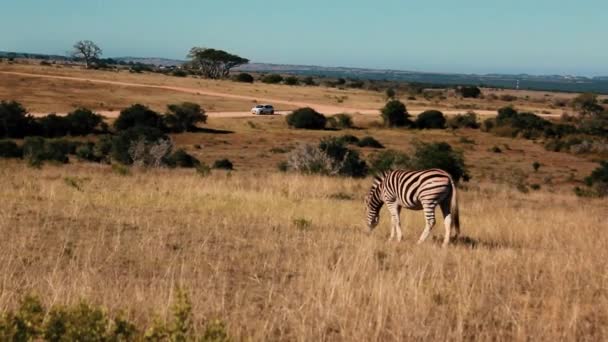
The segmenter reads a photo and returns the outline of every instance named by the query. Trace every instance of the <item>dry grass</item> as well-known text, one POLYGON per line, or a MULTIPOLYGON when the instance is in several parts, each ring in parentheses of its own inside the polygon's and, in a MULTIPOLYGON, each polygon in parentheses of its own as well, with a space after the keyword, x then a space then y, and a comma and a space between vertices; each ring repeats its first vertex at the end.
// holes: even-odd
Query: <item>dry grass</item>
POLYGON ((166 314, 175 286, 184 286, 191 296, 197 326, 211 317, 225 320, 235 340, 359 341, 422 340, 603 340, 608 337, 607 238, 605 230, 606 201, 581 200, 570 194, 539 192, 525 195, 491 184, 476 184, 460 194, 464 239, 444 251, 434 241, 421 246, 413 245, 423 225, 421 212, 404 211, 407 240, 403 244, 387 243, 388 221, 384 212, 380 227, 371 236, 362 232, 362 197, 371 181, 289 175, 261 172, 216 172, 204 179, 189 171, 134 172, 132 176, 120 176, 103 167, 86 164, 63 167, 46 166, 43 170, 30 169, 19 163, 1 163, 0 246, 0 308, 13 307, 26 292, 37 292, 47 304, 74 302, 84 297, 115 311, 123 308, 131 319, 146 325, 153 313, 166 314), (353 200, 332 199, 337 192, 352 196, 353 200), (69 185, 66 176, 80 183, 80 191, 69 185))

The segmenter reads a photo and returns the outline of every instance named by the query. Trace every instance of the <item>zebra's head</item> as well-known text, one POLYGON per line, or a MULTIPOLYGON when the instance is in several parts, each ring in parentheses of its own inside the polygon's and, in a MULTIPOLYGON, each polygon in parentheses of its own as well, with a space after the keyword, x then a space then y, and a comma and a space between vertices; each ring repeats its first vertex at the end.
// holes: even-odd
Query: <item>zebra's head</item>
POLYGON ((370 232, 376 227, 379 221, 379 216, 380 210, 384 203, 381 197, 381 186, 385 176, 385 173, 380 176, 375 177, 372 186, 369 191, 365 198, 366 212, 366 221, 367 227, 370 232))

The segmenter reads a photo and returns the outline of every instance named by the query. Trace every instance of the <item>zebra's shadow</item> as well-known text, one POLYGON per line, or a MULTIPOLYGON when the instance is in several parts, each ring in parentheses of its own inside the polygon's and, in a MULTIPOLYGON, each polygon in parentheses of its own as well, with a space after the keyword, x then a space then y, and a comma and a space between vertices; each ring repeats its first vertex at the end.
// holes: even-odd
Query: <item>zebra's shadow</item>
MULTIPOLYGON (((480 248, 493 250, 497 249, 501 249, 522 248, 521 245, 504 242, 493 241, 476 238, 462 235, 456 238, 452 238, 450 243, 454 246, 459 246, 471 249, 475 249, 480 248)), ((443 237, 433 236, 433 242, 440 244, 443 242, 443 237)))

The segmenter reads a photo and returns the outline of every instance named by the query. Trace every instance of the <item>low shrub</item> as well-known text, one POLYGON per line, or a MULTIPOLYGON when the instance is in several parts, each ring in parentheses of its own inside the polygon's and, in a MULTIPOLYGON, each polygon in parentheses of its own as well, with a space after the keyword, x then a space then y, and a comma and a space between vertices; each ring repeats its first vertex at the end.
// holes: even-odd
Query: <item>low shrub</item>
POLYGON ((441 169, 449 173, 455 182, 459 182, 460 178, 467 182, 470 178, 464 162, 464 158, 461 152, 455 151, 448 143, 444 142, 425 143, 421 142, 414 142, 415 150, 414 155, 411 161, 411 167, 414 169, 427 169, 436 168, 441 169))
POLYGON ((33 119, 26 111, 24 107, 20 103, 13 101, 8 102, 6 101, 0 101, 0 138, 22 138, 30 132, 33 119))
POLYGON ((348 134, 344 134, 346 135, 343 135, 338 138, 342 143, 347 144, 356 144, 359 142, 359 138, 356 137, 356 136, 348 134))
POLYGON ((299 84, 299 81, 297 77, 293 76, 289 76, 285 78, 284 81, 285 84, 288 85, 294 86, 299 84))
POLYGON ((254 78, 251 74, 247 73, 239 73, 233 77, 234 82, 252 83, 254 82, 254 78))
POLYGON ((167 164, 172 167, 193 168, 200 166, 200 161, 196 158, 189 154, 183 149, 178 149, 169 156, 167 160, 167 164))
POLYGON ((313 86, 317 84, 315 82, 313 78, 314 77, 309 76, 302 78, 302 83, 305 85, 309 86, 313 86))
POLYGON ((380 173, 384 171, 398 169, 409 169, 411 166, 410 158, 407 154, 394 150, 389 149, 375 154, 370 157, 370 167, 372 171, 376 173, 380 173))
MULTIPOLYGON (((136 154, 140 153, 145 156, 146 144, 155 143, 161 140, 168 140, 168 138, 163 132, 156 128, 141 126, 136 126, 136 127, 120 131, 115 135, 110 138, 111 147, 108 153, 112 160, 116 161, 125 165, 130 165, 134 163, 132 154, 136 154), (140 145, 140 150, 136 150, 136 147, 134 147, 136 143, 143 143, 143 147, 140 145)), ((103 146, 104 151, 98 151, 103 152, 108 148, 106 140, 103 146)))
POLYGON ((22 148, 24 157, 31 166, 38 167, 42 165, 45 161, 49 161, 61 163, 68 163, 68 153, 75 151, 76 147, 73 143, 61 139, 55 140, 46 140, 41 137, 27 137, 24 141, 22 148))
POLYGON ((296 110, 286 116, 287 124, 291 127, 301 129, 324 129, 327 120, 325 116, 317 112, 313 109, 309 107, 305 107, 296 110))
POLYGON ((176 69, 171 72, 172 77, 173 76, 178 77, 186 77, 188 76, 188 72, 182 69, 176 69))
POLYGON ((352 117, 348 114, 340 113, 342 114, 337 114, 330 117, 330 118, 334 118, 336 123, 335 128, 345 129, 354 127, 353 126, 353 122, 352 117))
POLYGON ((476 86, 463 86, 459 88, 458 89, 458 93, 464 98, 476 98, 480 97, 481 93, 481 90, 476 86))
POLYGON ((603 197, 608 196, 608 160, 601 162, 599 167, 593 170, 589 177, 585 177, 585 183, 590 189, 592 194, 598 197, 603 197))
POLYGON ((23 152, 20 146, 17 145, 14 141, 8 140, 0 140, 0 157, 5 158, 22 158, 23 156, 23 152))
POLYGON ((76 304, 67 306, 63 305, 54 305, 47 309, 37 297, 29 295, 22 299, 16 311, 8 310, 0 317, 0 341, 37 341, 41 340, 52 341, 186 341, 227 342, 231 340, 225 324, 221 320, 213 319, 208 321, 198 335, 193 323, 192 306, 188 296, 185 292, 178 289, 170 309, 170 316, 168 321, 155 319, 149 328, 139 327, 119 314, 113 317, 108 314, 106 309, 90 304, 83 300, 76 304))
POLYGON ((118 131, 126 130, 138 127, 147 127, 157 129, 164 132, 166 129, 161 115, 145 106, 140 104, 135 104, 121 111, 118 117, 114 123, 114 128, 118 131))
POLYGON ((370 136, 367 136, 360 139, 357 144, 360 147, 380 148, 384 148, 384 146, 378 141, 374 138, 370 136))
POLYGON ((423 129, 441 129, 445 128, 446 120, 442 112, 435 110, 429 110, 425 111, 417 116, 415 123, 416 128, 423 129))
POLYGON ((221 160, 216 160, 213 165, 213 168, 218 169, 233 170, 233 165, 231 161, 227 159, 219 159, 221 160))
POLYGON ((289 154, 286 165, 280 165, 282 168, 308 174, 337 175, 356 177, 364 177, 367 173, 367 165, 365 161, 361 160, 358 153, 345 147, 345 143, 338 138, 327 138, 322 140, 318 146, 304 144, 300 145, 289 154))
POLYGON ((67 114, 65 118, 68 124, 70 135, 80 136, 94 133, 100 126, 102 124, 103 120, 102 116, 91 111, 91 110, 84 108, 79 108, 67 114))
POLYGON ((516 96, 508 94, 505 94, 500 96, 500 100, 508 102, 516 101, 519 98, 516 96))
POLYGON ((200 161, 198 166, 196 166, 196 171, 200 176, 205 177, 211 174, 211 168, 206 164, 200 161))
POLYGON ((480 127, 480 125, 478 122, 476 113, 472 112, 469 112, 465 114, 459 114, 449 118, 447 121, 447 126, 452 129, 463 128, 469 128, 476 129, 480 127))
POLYGON ((283 77, 281 75, 277 74, 270 74, 262 77, 261 80, 263 83, 272 84, 277 84, 282 82, 283 81, 283 77))
POLYGON ((333 161, 334 167, 339 175, 353 177, 364 177, 367 173, 367 166, 365 161, 361 160, 357 151, 351 150, 346 147, 344 142, 339 138, 324 138, 319 145, 320 150, 326 153, 333 161))
POLYGON ((45 137, 50 138, 66 136, 70 130, 70 126, 68 122, 65 117, 62 117, 55 114, 50 114, 39 118, 35 120, 37 128, 41 135, 45 137))
POLYGON ((75 153, 78 159, 83 160, 97 162, 101 160, 101 157, 98 157, 95 152, 95 144, 91 142, 89 142, 79 146, 76 150, 75 153))

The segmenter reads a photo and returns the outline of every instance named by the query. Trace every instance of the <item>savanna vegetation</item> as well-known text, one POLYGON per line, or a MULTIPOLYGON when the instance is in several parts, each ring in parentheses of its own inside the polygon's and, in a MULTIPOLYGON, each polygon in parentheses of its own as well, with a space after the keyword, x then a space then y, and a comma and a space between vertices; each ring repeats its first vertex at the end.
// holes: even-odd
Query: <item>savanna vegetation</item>
MULTIPOLYGON (((605 340, 608 336, 607 235, 603 233, 608 169, 601 147, 606 138, 604 106, 596 96, 584 95, 560 107, 575 111, 561 118, 544 117, 519 106, 519 97, 490 118, 463 107, 482 102, 503 103, 485 89, 476 97, 458 96, 462 110, 455 116, 438 107, 412 116, 409 97, 423 98, 427 107, 449 94, 439 91, 409 92, 395 88, 394 93, 378 92, 377 99, 358 87, 356 80, 338 79, 332 91, 349 88, 345 102, 377 103, 378 113, 326 115, 312 108, 295 109, 286 116, 215 118, 199 102, 183 101, 122 106, 117 118, 104 118, 93 109, 73 108, 65 115, 34 116, 19 102, 5 101, 0 104, 0 233, 0 340, 247 340, 312 341, 485 340, 605 340), (383 211, 379 228, 371 235, 364 231, 363 200, 374 174, 393 168, 446 168, 458 182, 462 236, 445 250, 434 239, 420 246, 414 244, 425 223, 421 212, 402 211, 405 242, 387 243, 389 219, 383 211), (565 148, 548 148, 550 142, 569 142, 574 138, 582 141, 565 148), (577 153, 585 140, 601 146, 577 153)), ((296 96, 320 98, 332 104, 345 93, 319 94, 302 79, 290 87, 248 82, 244 75, 242 82, 212 81, 244 91, 287 89, 296 96)), ((129 75, 154 83, 156 79, 145 73, 129 75)))

